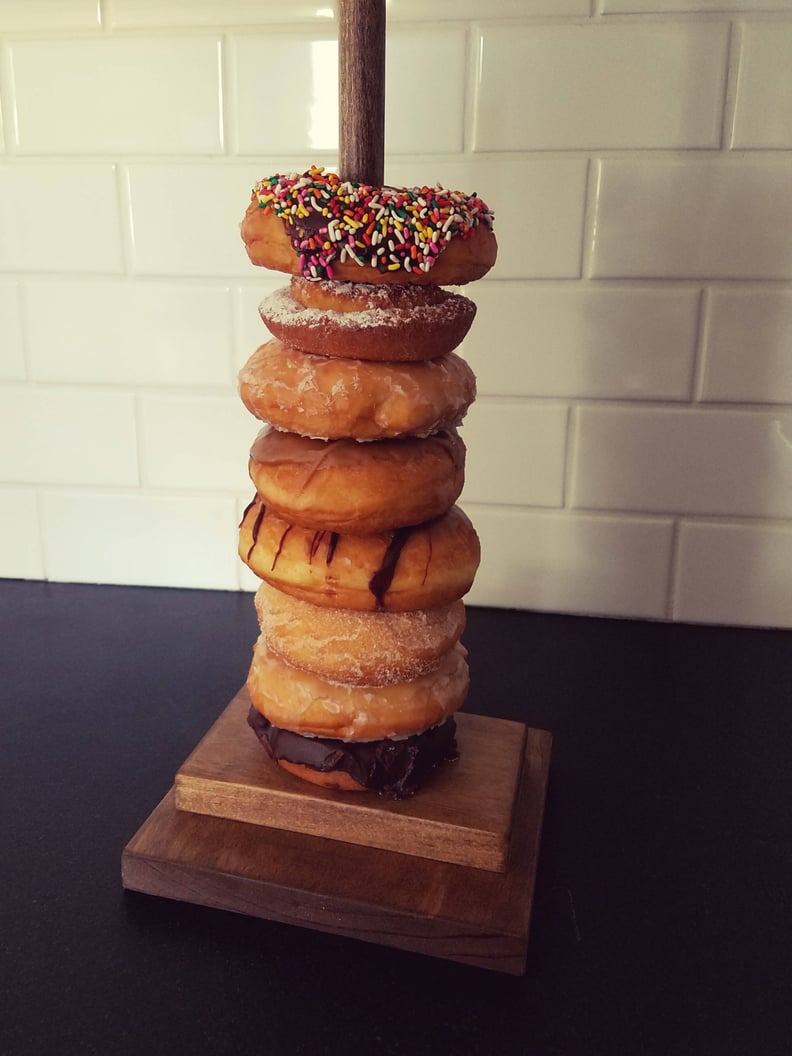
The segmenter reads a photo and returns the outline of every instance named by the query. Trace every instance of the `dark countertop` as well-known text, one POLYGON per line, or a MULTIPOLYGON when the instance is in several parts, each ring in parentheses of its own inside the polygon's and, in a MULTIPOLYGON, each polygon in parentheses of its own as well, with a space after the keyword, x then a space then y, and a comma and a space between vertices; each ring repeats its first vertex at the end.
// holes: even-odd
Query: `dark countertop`
POLYGON ((121 890, 119 861, 123 847, 169 787, 179 766, 243 682, 257 625, 250 595, 195 591, 60 585, 5 581, 0 584, 0 1050, 3 1056, 94 1054, 369 1054, 623 1054, 770 1055, 788 1052, 792 1023, 792 633, 697 627, 470 609, 466 636, 474 682, 467 710, 519 720, 553 732, 554 745, 526 974, 517 978, 357 941, 121 890))

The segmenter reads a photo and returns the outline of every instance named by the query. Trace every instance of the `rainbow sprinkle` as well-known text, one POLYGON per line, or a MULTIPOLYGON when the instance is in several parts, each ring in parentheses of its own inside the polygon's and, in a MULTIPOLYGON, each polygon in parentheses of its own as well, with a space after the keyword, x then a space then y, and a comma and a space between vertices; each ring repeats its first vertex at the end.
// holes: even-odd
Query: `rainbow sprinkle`
POLYGON ((289 225, 291 242, 298 256, 301 273, 308 279, 333 279, 333 261, 373 267, 380 271, 413 270, 429 271, 445 245, 455 237, 468 238, 479 223, 492 227, 493 213, 477 195, 426 187, 405 189, 381 188, 341 180, 336 174, 326 173, 323 167, 313 166, 303 174, 278 174, 259 181, 252 190, 261 209, 270 209, 289 225))

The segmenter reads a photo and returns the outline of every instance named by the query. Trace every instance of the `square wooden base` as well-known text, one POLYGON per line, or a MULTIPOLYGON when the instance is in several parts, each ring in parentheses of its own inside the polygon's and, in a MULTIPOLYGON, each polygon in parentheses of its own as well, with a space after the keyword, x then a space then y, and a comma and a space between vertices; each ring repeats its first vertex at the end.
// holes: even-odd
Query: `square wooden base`
POLYGON ((180 770, 176 784, 123 850, 122 883, 128 889, 330 932, 514 974, 523 973, 551 747, 550 733, 465 713, 457 715, 461 761, 441 769, 414 799, 394 802, 365 794, 332 794, 299 781, 272 766, 244 720, 248 699, 238 694, 180 770), (479 760, 506 742, 509 771, 496 780, 495 810, 472 803, 470 780, 481 769, 479 760), (246 755, 251 742, 258 777, 251 782, 246 755), (470 858, 489 861, 486 867, 463 863, 470 858), (440 857, 431 855, 432 840, 437 841, 440 857), (469 838, 473 851, 463 850, 469 838))
POLYGON ((507 864, 514 807, 525 754, 526 727, 520 723, 463 713, 457 716, 460 757, 454 764, 439 767, 414 798, 398 800, 353 792, 334 792, 297 779, 269 761, 263 749, 245 723, 251 700, 243 687, 176 774, 175 803, 177 809, 335 839, 480 868, 503 871, 507 864))

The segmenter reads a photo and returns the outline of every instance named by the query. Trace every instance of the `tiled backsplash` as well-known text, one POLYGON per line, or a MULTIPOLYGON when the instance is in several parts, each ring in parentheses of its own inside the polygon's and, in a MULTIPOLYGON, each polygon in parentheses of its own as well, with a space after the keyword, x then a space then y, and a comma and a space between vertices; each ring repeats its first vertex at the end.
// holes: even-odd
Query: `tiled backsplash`
MULTIPOLYGON (((391 184, 438 183, 480 193, 494 208, 501 255, 491 275, 468 290, 480 310, 462 350, 478 375, 479 397, 464 426, 469 468, 463 501, 482 538, 483 562, 469 602, 564 612, 792 627, 792 0, 390 0, 388 33, 386 177, 391 184)), ((334 7, 301 0, 2 0, 0 27, 0 576, 251 590, 255 580, 236 559, 236 523, 249 494, 247 451, 258 427, 235 395, 235 372, 266 336, 256 304, 286 279, 249 266, 237 232, 252 183, 262 175, 336 162, 336 61, 334 7)))

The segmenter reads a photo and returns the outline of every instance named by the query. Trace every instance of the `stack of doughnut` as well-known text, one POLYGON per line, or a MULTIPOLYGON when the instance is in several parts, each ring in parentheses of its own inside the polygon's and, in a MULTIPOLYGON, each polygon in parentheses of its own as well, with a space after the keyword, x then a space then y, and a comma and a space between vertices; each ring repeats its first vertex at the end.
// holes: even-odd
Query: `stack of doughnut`
POLYGON ((478 197, 432 188, 398 189, 351 183, 314 166, 303 174, 277 175, 256 184, 240 230, 252 263, 290 274, 290 284, 262 302, 259 313, 273 337, 258 349, 239 373, 240 397, 249 411, 264 424, 250 451, 249 471, 256 490, 240 525, 239 556, 262 581, 255 600, 261 628, 247 682, 251 705, 248 721, 273 760, 289 772, 327 788, 354 791, 373 789, 395 796, 411 795, 436 765, 457 756, 454 715, 465 701, 469 681, 466 651, 459 641, 465 622, 464 596, 471 587, 480 557, 477 533, 456 502, 463 487, 465 450, 457 429, 475 396, 475 377, 455 351, 473 321, 475 306, 467 298, 441 289, 477 280, 491 268, 497 251, 490 210, 478 197))

